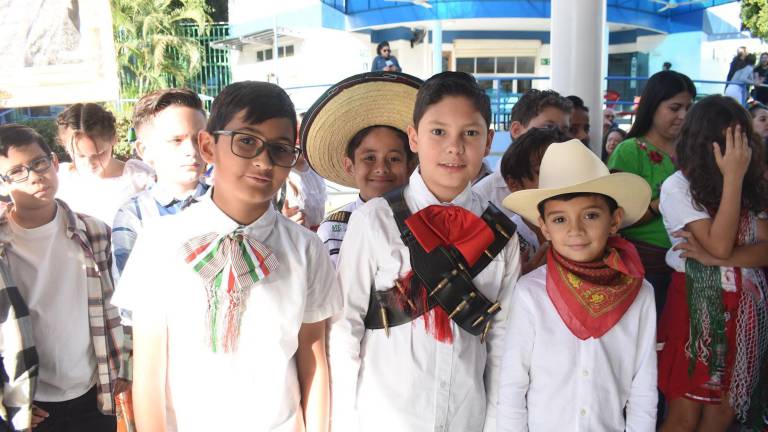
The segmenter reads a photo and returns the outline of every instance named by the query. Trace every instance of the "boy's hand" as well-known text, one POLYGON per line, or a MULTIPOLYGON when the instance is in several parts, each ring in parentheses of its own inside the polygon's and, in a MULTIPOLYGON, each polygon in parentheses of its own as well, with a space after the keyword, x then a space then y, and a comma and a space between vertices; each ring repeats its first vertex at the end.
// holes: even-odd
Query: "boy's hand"
POLYGON ((31 424, 33 428, 37 427, 41 423, 48 417, 49 417, 49 413, 34 405, 32 405, 32 415, 31 424))
POLYGON ((715 266, 720 265, 720 261, 705 250, 691 232, 683 230, 679 230, 671 234, 675 238, 683 238, 685 241, 679 243, 673 247, 673 250, 682 251, 680 256, 687 259, 693 259, 707 266, 715 266))
POLYGON ((283 203, 282 214, 294 222, 302 226, 306 226, 305 221, 305 216, 298 206, 293 207, 289 207, 287 200, 283 203))
POLYGON ((717 165, 724 178, 729 176, 738 179, 742 179, 748 169, 751 158, 752 150, 749 144, 749 140, 739 124, 726 129, 725 134, 725 151, 721 153, 721 146, 717 142, 713 143, 713 151, 717 165))

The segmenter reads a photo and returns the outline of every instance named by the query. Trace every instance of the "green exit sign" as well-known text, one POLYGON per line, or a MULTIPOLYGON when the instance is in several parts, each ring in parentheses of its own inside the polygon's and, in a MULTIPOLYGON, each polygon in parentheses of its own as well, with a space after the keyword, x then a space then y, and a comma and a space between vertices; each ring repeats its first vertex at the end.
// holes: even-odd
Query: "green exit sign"
POLYGON ((546 66, 550 65, 550 59, 548 58, 541 58, 540 60, 540 64, 546 66))

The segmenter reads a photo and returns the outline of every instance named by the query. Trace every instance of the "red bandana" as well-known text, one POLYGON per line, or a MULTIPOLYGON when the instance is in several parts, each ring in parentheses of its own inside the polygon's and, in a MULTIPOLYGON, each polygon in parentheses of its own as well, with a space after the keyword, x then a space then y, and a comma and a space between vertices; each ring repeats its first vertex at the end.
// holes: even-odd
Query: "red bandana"
POLYGON ((550 247, 547 258, 547 276, 546 287, 548 295, 564 323, 575 336, 583 340, 590 337, 599 338, 615 325, 632 304, 643 282, 644 270, 637 252, 631 243, 617 236, 613 236, 608 239, 606 256, 600 261, 588 263, 580 263, 569 260, 550 247))
MULTIPOLYGON (((459 251, 470 266, 473 266, 483 253, 494 240, 494 234, 487 224, 480 218, 471 212, 459 206, 449 206, 433 205, 423 209, 407 218, 405 222, 421 246, 429 253, 437 247, 451 245, 459 251)), ((436 307, 423 315, 426 329, 439 341, 447 343, 452 343, 453 338, 448 314, 441 307, 436 307)), ((410 281, 414 272, 410 272, 403 280, 404 289, 402 294, 407 295, 410 288, 410 281)), ((427 307, 427 295, 424 289, 422 299, 425 311, 427 307)))

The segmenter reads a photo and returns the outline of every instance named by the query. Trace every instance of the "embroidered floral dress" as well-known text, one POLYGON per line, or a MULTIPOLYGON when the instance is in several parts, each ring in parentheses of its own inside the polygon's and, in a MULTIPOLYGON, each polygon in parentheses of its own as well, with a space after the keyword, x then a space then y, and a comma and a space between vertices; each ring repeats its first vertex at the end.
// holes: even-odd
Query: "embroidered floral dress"
MULTIPOLYGON (((675 164, 669 156, 659 150, 643 137, 628 139, 619 144, 608 161, 608 168, 612 171, 622 171, 636 174, 644 178, 650 184, 652 193, 651 200, 659 199, 662 182, 676 171, 675 164)), ((622 230, 622 235, 631 240, 637 240, 664 248, 670 248, 671 244, 664 227, 661 216, 657 216, 647 223, 626 228, 622 230)))

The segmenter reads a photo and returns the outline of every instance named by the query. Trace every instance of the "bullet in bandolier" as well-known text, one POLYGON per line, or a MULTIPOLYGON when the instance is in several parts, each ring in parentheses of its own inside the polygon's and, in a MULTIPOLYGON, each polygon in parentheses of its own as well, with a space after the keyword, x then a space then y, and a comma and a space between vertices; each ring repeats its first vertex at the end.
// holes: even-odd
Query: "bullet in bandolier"
POLYGON ((489 257, 487 258, 493 259, 493 256, 488 250, 484 250, 484 254, 485 254, 489 257))
POLYGON ((496 302, 486 311, 488 315, 489 314, 492 314, 501 308, 500 303, 496 302))
POLYGON ((476 297, 476 294, 473 292, 471 292, 468 299, 462 300, 462 302, 457 305, 454 309, 449 315, 449 319, 452 319, 468 305, 470 301, 476 297))
POLYGON ((510 235, 498 224, 495 225, 496 228, 505 238, 510 239, 510 235))
POLYGON ((385 333, 386 336, 389 337, 389 325, 388 321, 386 308, 382 305, 381 307, 380 305, 380 314, 382 322, 384 327, 385 333))
POLYGON ((474 321, 472 325, 472 327, 474 327, 481 323, 485 318, 486 316, 484 315, 482 315, 474 321))
POLYGON ((449 278, 452 277, 457 276, 459 272, 457 272, 459 271, 454 269, 449 276, 441 280, 441 281, 434 289, 430 294, 430 296, 432 296, 442 289, 447 286, 450 282, 449 278))
POLYGON ((395 284, 398 290, 403 296, 412 310, 416 310, 416 306, 405 291, 405 289, 398 279, 397 281, 396 279, 395 284))
POLYGON ((386 337, 389 337, 389 324, 384 300, 382 295, 380 291, 376 290, 375 295, 379 304, 379 311, 382 323, 384 327, 386 337))
POLYGON ((491 328, 491 321, 489 320, 486 324, 486 325, 483 332, 481 336, 481 343, 484 343, 486 339, 487 335, 491 328))

